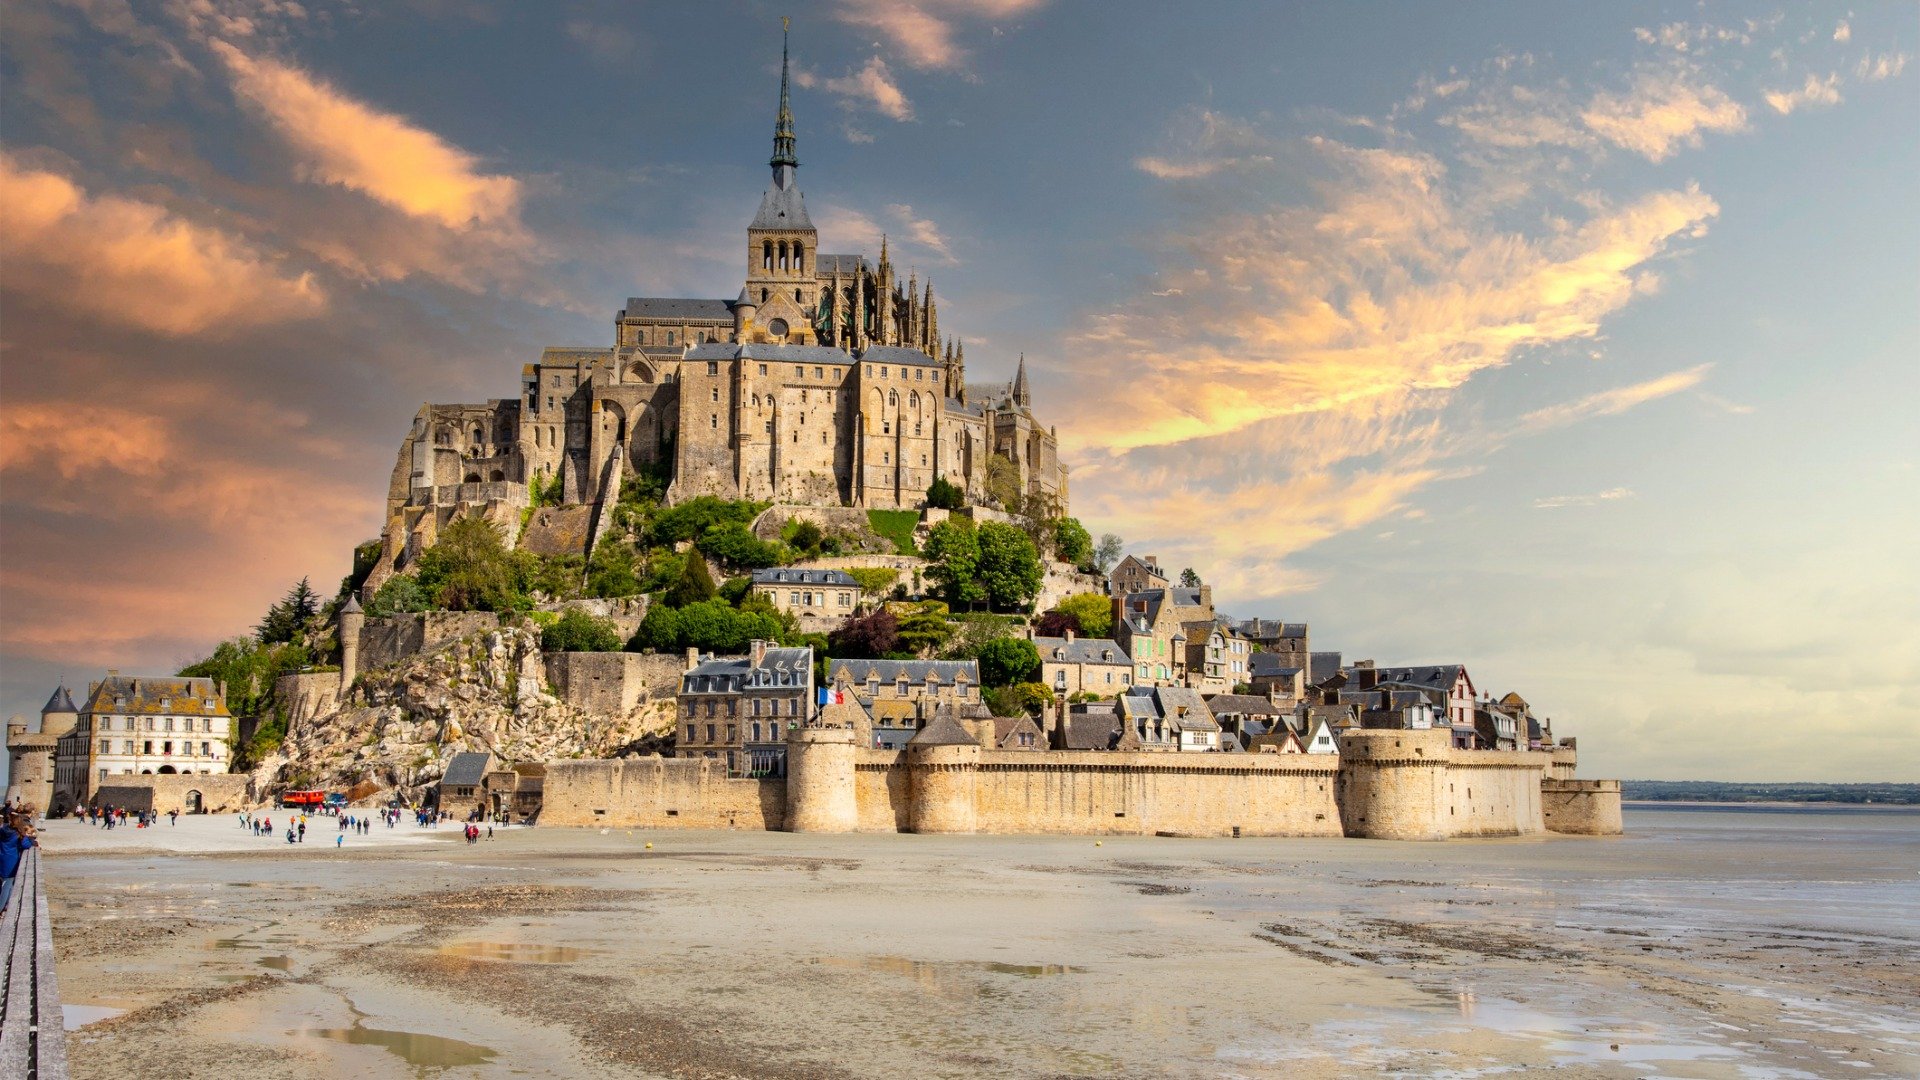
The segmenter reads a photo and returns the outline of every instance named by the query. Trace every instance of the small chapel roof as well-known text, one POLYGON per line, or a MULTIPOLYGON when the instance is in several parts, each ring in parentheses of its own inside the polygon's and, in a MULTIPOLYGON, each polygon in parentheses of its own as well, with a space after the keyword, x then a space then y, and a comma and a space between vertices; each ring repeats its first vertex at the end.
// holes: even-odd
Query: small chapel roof
POLYGON ((654 297, 635 297, 628 299, 626 308, 621 313, 622 319, 706 320, 732 322, 731 302, 721 299, 654 297))

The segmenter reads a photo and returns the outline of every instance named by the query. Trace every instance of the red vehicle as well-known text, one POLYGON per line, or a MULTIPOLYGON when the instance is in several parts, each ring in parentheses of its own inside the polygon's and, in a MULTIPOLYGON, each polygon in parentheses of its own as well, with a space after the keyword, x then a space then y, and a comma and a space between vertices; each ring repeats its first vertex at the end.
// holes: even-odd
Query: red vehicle
POLYGON ((313 788, 312 790, 290 790, 283 793, 279 800, 282 807, 294 807, 317 808, 323 805, 326 800, 326 792, 313 788))

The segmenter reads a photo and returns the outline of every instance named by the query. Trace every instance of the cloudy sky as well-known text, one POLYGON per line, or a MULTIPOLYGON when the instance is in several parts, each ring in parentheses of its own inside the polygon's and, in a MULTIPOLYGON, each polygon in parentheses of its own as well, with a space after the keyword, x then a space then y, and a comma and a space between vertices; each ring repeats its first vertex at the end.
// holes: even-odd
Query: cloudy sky
POLYGON ((741 233, 767 180, 782 14, 792 14, 801 182, 828 250, 893 253, 936 285, 944 329, 964 335, 973 378, 1007 377, 1022 351, 1070 457, 1075 511, 1091 528, 1204 574, 1229 612, 1311 621, 1315 647, 1388 662, 1465 662, 1482 690, 1518 690, 1581 742, 1586 773, 1654 778, 1920 780, 1920 374, 1920 20, 1913 5, 1130 5, 1011 0, 831 0, 823 5, 193 0, 5 0, 0 62, 0 712, 35 711, 61 676, 82 684, 105 669, 169 671, 246 627, 299 576, 333 590, 355 542, 374 537, 397 442, 419 404, 503 397, 542 344, 604 345, 626 295, 731 296, 739 287, 741 233))

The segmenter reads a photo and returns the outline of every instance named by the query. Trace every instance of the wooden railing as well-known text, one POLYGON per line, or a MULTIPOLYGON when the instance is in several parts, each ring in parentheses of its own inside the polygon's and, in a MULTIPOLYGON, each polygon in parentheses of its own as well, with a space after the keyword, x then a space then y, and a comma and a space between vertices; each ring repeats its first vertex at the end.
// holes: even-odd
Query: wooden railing
POLYGON ((50 915, 44 887, 42 862, 38 848, 24 853, 6 913, 0 917, 0 958, 4 958, 4 967, 0 967, 0 1078, 34 1080, 65 1080, 68 1075, 62 1010, 57 990, 50 915))

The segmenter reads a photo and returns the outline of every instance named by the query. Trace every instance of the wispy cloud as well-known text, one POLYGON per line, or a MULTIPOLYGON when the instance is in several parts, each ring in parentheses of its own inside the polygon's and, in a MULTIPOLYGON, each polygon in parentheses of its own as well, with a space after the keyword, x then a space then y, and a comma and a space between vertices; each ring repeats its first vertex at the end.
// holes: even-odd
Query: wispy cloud
POLYGON ((1848 20, 1842 19, 1837 25, 1832 36, 1833 41, 1843 43, 1851 41, 1852 31, 1848 20))
POLYGON ((915 215, 912 206, 905 204, 889 204, 887 208, 888 214, 903 230, 907 239, 914 245, 947 263, 958 262, 952 252, 948 239, 935 222, 928 218, 915 215))
POLYGON ((962 68, 970 54, 959 42, 959 22, 1004 19, 1020 16, 1044 6, 1048 0, 852 0, 844 0, 833 13, 840 21, 876 32, 909 66, 923 70, 950 71, 962 68))
POLYGON ((92 196, 68 176, 26 165, 0 150, 0 281, 9 289, 55 307, 174 336, 237 329, 313 316, 326 308, 326 295, 310 273, 290 271, 277 259, 244 238, 214 226, 189 221, 154 203, 117 195, 92 196))
POLYGON ((1538 509, 1559 509, 1573 507, 1589 507, 1633 498, 1636 492, 1626 487, 1616 487, 1589 494, 1553 496, 1536 499, 1532 505, 1538 509))
POLYGON ((1587 127, 1606 140, 1658 163, 1684 147, 1699 147, 1704 131, 1735 132, 1747 127, 1747 110, 1718 87, 1692 78, 1682 71, 1642 72, 1628 92, 1603 92, 1594 96, 1580 115, 1587 127))
POLYGON ((236 92, 259 110, 297 155, 300 168, 310 179, 355 190, 408 215, 430 220, 452 229, 516 224, 522 185, 515 178, 482 172, 476 157, 402 118, 353 99, 328 83, 274 57, 250 54, 218 39, 209 45, 233 75, 236 92))
POLYGON ((913 105, 901 89, 885 61, 880 56, 872 56, 865 65, 842 76, 822 78, 810 72, 799 72, 795 80, 803 87, 820 87, 837 96, 843 105, 850 108, 871 110, 896 121, 905 122, 914 119, 913 105))
POLYGON ((1839 88, 1839 75, 1830 73, 1824 80, 1809 73, 1803 86, 1799 88, 1785 91, 1772 91, 1765 94, 1765 100, 1775 111, 1783 115, 1808 106, 1830 106, 1839 104, 1842 100, 1839 88))
POLYGON ((1578 399, 1529 412, 1519 419, 1516 429, 1524 433, 1534 433, 1594 417, 1619 414, 1644 403, 1691 389, 1702 382, 1713 365, 1707 363, 1640 382, 1595 393, 1578 399))
POLYGON ((1863 56, 1856 66, 1855 74, 1864 81, 1880 81, 1899 76, 1904 70, 1909 58, 1907 53, 1889 53, 1876 56, 1870 54, 1863 56))

